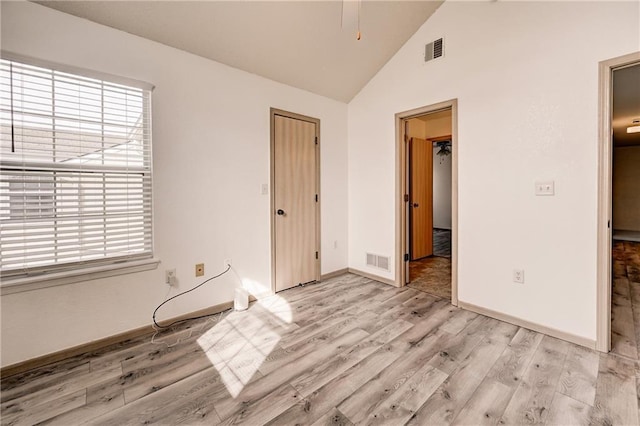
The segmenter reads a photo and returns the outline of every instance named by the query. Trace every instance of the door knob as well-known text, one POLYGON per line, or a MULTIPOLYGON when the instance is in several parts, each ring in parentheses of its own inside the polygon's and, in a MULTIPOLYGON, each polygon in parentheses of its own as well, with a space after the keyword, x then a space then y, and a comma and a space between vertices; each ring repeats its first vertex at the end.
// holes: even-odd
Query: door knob
POLYGON ((282 216, 283 215, 285 214, 284 210, 280 209, 278 209, 277 212, 277 214, 282 216))
POLYGON ((419 206, 419 204, 417 203, 413 203, 413 207, 416 208, 420 207, 419 206))

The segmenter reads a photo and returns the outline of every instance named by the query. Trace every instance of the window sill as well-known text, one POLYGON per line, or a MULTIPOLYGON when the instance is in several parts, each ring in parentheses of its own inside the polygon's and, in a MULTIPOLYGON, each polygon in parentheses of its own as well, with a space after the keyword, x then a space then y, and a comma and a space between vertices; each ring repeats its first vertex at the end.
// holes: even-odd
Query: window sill
POLYGON ((75 271, 68 271, 22 278, 2 280, 0 284, 0 295, 4 296, 11 294, 68 284, 126 274, 156 269, 161 260, 152 258, 123 263, 79 269, 75 271))

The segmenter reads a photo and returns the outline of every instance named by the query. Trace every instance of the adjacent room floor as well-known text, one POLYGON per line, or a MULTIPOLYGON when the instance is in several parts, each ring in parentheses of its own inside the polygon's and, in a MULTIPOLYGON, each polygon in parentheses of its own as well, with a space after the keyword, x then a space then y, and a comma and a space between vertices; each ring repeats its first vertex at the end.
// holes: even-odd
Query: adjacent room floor
POLYGON ((423 291, 436 296, 451 300, 451 230, 433 229, 433 239, 434 255, 429 257, 410 262, 410 282, 408 286, 417 290, 423 291))
POLYGON ((612 352, 635 360, 639 359, 640 349, 640 242, 624 241, 613 241, 613 279, 611 300, 612 304, 611 311, 612 352))
POLYGON ((603 354, 523 328, 453 307, 446 300, 406 287, 400 289, 347 273, 322 283, 291 289, 253 304, 248 311, 227 313, 210 320, 192 321, 155 337, 161 345, 153 345, 149 335, 21 374, 2 378, 1 404, 2 424, 33 424, 45 421, 60 425, 91 424, 276 424, 383 424, 387 425, 466 424, 638 424, 637 362, 619 356, 603 354))
POLYGON ((451 230, 433 228, 433 255, 441 257, 451 258, 451 230))

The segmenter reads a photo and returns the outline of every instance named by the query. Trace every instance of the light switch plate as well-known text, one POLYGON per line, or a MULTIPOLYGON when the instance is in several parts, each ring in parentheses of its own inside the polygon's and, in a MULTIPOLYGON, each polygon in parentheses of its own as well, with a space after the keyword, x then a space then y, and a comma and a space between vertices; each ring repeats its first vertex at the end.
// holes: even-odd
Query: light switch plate
POLYGON ((538 196, 553 196, 555 191, 554 190, 554 181, 537 181, 539 182, 535 182, 535 195, 538 196))

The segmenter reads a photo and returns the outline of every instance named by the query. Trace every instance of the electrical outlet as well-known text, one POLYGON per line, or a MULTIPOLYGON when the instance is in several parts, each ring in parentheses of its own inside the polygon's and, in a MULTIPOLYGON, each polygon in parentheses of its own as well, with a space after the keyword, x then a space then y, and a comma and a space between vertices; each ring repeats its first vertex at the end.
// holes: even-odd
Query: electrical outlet
POLYGON ((195 276, 198 277, 203 276, 204 274, 204 263, 200 263, 195 265, 195 276))
POLYGON ((523 284, 524 282, 524 270, 520 269, 514 269, 513 272, 513 282, 523 284))
POLYGON ((232 259, 230 258, 228 258, 224 260, 224 265, 222 266, 226 269, 228 266, 232 266, 232 259))
POLYGON ((538 181, 540 182, 535 182, 535 195, 538 196, 553 196, 555 191, 554 186, 555 186, 554 181, 538 181))
POLYGON ((171 286, 175 284, 176 276, 176 268, 172 269, 165 270, 165 284, 171 286))

